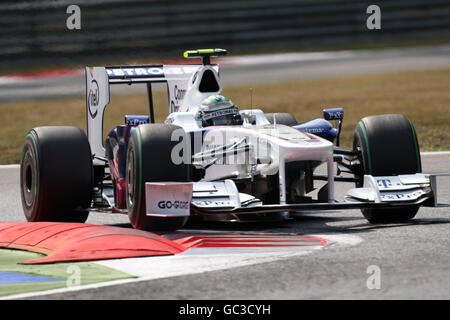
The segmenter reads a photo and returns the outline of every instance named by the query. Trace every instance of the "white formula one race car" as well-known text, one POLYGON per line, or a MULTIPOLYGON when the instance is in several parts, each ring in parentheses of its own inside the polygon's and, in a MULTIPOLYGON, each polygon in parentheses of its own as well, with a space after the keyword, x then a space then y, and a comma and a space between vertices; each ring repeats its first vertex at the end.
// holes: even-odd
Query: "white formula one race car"
POLYGON ((272 221, 288 219, 291 212, 359 208, 370 223, 403 221, 413 218, 421 206, 446 206, 437 202, 437 174, 422 174, 419 146, 413 125, 405 116, 396 114, 369 116, 360 120, 355 129, 353 149, 347 150, 338 146, 343 117, 343 109, 323 109, 324 118, 298 123, 294 116, 284 113, 268 114, 257 108, 240 109, 220 94, 222 89, 219 79, 219 66, 211 63, 211 57, 226 55, 226 49, 204 49, 184 52, 185 58, 202 58, 202 64, 101 67, 86 67, 87 137, 82 129, 75 127, 36 127, 26 136, 21 163, 21 197, 27 221, 60 221, 85 222, 90 211, 105 211, 128 214, 133 227, 145 230, 175 230, 183 227, 189 217, 212 221, 272 221), (110 84, 147 84, 150 115, 125 115, 125 124, 113 128, 104 140, 103 133, 103 113, 110 100, 110 84), (167 83, 170 113, 164 123, 154 123, 152 83, 167 83), (335 200, 335 181, 351 183, 343 201, 335 200), (325 163, 327 174, 319 174, 317 168, 325 163), (324 184, 318 191, 317 184, 324 184), (336 122, 334 128, 329 121, 336 122))

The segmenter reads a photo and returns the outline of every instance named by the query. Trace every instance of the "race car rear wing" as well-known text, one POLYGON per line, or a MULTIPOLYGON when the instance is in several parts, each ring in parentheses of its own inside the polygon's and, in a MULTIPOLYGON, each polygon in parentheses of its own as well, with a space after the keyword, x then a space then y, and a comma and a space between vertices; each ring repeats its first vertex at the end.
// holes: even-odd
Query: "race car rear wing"
POLYGON ((105 68, 110 84, 114 84, 121 83, 125 84, 142 83, 163 82, 167 82, 167 80, 184 79, 189 78, 202 65, 169 65, 168 66, 162 65, 138 66, 123 66, 105 67, 105 68))
MULTIPOLYGON (((211 65, 192 64, 188 65, 166 65, 131 66, 95 67, 85 67, 86 83, 86 107, 88 139, 90 143, 92 153, 98 157, 105 157, 105 150, 103 146, 103 119, 104 111, 110 100, 110 84, 126 84, 130 85, 134 84, 143 83, 147 84, 147 89, 149 105, 150 122, 154 123, 154 112, 152 88, 152 83, 167 83, 168 96, 169 102, 169 114, 179 110, 188 90, 191 89, 193 80, 200 80, 205 72, 210 71, 214 76, 217 85, 213 90, 209 92, 211 94, 220 92, 222 88, 218 79, 218 75, 219 69, 218 65, 211 65)), ((94 159, 94 165, 101 165, 101 161, 94 159)), ((196 96, 202 97, 202 93, 196 96)))
MULTIPOLYGON (((211 63, 210 58, 227 55, 226 49, 205 49, 191 50, 184 52, 184 58, 202 58, 202 64, 160 65, 121 66, 103 67, 85 67, 86 83, 86 108, 88 137, 93 155, 101 158, 105 158, 105 150, 103 146, 103 117, 105 109, 110 100, 109 84, 125 84, 146 83, 149 103, 150 122, 154 123, 154 114, 152 90, 152 83, 167 83, 169 106, 169 113, 180 111, 185 111, 191 107, 197 105, 207 96, 220 93, 222 89, 219 79, 219 66, 211 63)), ((102 165, 101 160, 94 159, 94 165, 102 165)))

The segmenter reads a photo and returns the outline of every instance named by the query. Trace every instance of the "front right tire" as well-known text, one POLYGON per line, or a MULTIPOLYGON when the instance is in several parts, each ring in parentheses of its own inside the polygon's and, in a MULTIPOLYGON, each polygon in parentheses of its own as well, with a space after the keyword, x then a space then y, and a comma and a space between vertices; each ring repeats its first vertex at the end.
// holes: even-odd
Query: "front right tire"
MULTIPOLYGON (((363 182, 363 175, 368 174, 374 176, 390 176, 404 174, 413 174, 422 172, 419 146, 415 130, 409 119, 403 115, 395 114, 387 114, 366 117, 360 120, 355 129, 354 136, 354 151, 360 151, 359 160, 361 164, 360 180, 357 184, 357 187, 361 187, 363 182)), ((417 213, 420 207, 414 206, 394 209, 361 209, 363 216, 371 223, 379 223, 402 222, 412 219, 417 213)))
POLYGON ((265 115, 268 121, 272 124, 274 123, 274 117, 276 122, 278 124, 280 124, 290 126, 295 126, 299 124, 295 117, 292 114, 288 113, 267 113, 265 115))

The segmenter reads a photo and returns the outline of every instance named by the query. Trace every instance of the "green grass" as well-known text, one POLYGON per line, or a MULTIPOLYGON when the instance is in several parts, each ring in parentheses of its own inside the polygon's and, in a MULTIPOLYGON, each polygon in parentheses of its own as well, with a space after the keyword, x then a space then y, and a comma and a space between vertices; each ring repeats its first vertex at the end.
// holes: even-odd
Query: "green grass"
MULTIPOLYGON (((266 112, 288 112, 294 114, 299 122, 322 117, 322 108, 343 107, 345 115, 341 142, 342 146, 351 148, 354 129, 358 121, 364 116, 388 113, 397 113, 406 115, 413 123, 417 132, 421 151, 450 150, 450 69, 443 70, 406 72, 336 78, 285 82, 274 84, 255 84, 243 86, 225 86, 223 93, 242 109, 249 108, 250 101, 249 88, 253 88, 253 107, 262 109, 266 112)), ((19 163, 23 141, 28 131, 35 126, 56 125, 71 125, 78 126, 86 130, 85 98, 11 103, 0 105, 0 118, 2 122, 2 133, 0 137, 0 164, 19 163)), ((148 107, 146 93, 121 96, 113 96, 105 114, 104 132, 107 132, 116 125, 123 123, 123 115, 128 114, 148 114, 148 107)), ((167 115, 167 93, 155 92, 156 118, 157 122, 162 122, 167 115)))
POLYGON ((0 272, 9 272, 22 273, 31 275, 64 279, 63 281, 42 282, 11 284, 0 284, 0 296, 30 292, 63 288, 67 286, 67 279, 75 274, 68 268, 71 266, 79 267, 80 285, 123 279, 134 277, 127 274, 98 264, 87 262, 60 263, 48 264, 27 265, 19 264, 18 262, 42 257, 43 255, 36 253, 20 250, 0 249, 0 272))

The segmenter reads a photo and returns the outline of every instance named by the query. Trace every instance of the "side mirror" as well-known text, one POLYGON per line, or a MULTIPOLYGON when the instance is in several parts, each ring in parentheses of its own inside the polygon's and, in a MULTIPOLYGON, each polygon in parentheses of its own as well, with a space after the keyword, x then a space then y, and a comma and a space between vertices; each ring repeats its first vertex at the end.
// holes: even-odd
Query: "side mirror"
POLYGON ((324 109, 323 111, 323 115, 325 120, 335 120, 335 123, 337 131, 336 142, 336 146, 339 147, 340 143, 340 136, 344 114, 343 108, 331 108, 329 109, 324 109))
POLYGON ((342 120, 344 117, 344 113, 343 108, 331 108, 329 109, 324 109, 323 111, 323 115, 325 120, 342 120))

